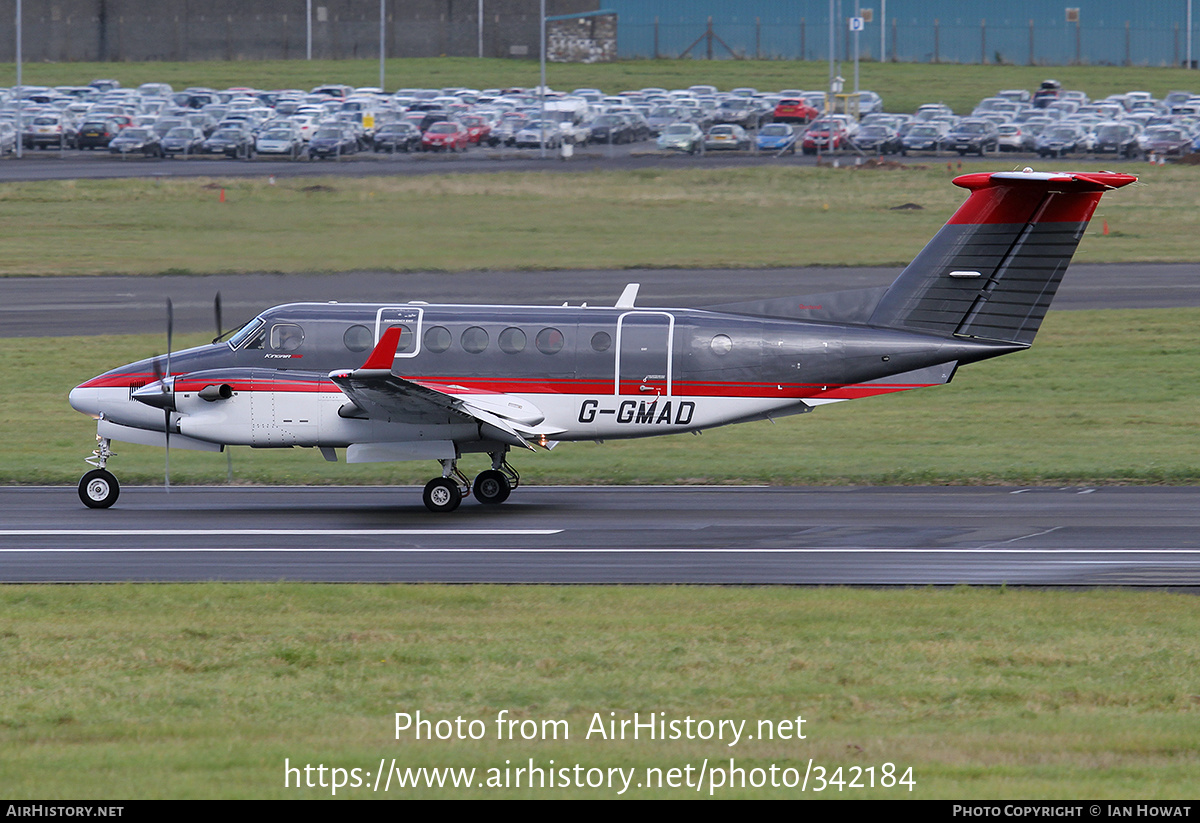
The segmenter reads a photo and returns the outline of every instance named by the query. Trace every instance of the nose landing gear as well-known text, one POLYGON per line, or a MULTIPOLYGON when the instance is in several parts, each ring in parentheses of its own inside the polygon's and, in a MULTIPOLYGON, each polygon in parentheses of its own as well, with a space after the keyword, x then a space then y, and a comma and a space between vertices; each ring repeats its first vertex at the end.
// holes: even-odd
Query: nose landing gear
POLYGON ((107 508, 113 505, 119 496, 120 486, 115 476, 106 469, 107 460, 116 454, 110 450, 110 440, 98 437, 98 447, 94 450, 92 458, 85 458, 85 461, 96 468, 83 475, 78 485, 79 498, 88 508, 107 508))

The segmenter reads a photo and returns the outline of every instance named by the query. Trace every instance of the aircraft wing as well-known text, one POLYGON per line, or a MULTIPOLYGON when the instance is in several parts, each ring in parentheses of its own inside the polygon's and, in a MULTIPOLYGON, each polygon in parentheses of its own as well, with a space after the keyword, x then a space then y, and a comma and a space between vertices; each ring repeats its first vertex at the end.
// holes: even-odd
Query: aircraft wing
POLYGON ((534 444, 543 445, 545 438, 566 430, 543 424, 544 415, 530 402, 508 394, 470 389, 459 385, 410 380, 393 374, 391 369, 400 335, 400 328, 387 330, 361 369, 331 371, 329 377, 356 407, 349 416, 361 416, 393 422, 414 423, 476 423, 487 428, 480 432, 487 437, 514 445, 532 449, 534 444))

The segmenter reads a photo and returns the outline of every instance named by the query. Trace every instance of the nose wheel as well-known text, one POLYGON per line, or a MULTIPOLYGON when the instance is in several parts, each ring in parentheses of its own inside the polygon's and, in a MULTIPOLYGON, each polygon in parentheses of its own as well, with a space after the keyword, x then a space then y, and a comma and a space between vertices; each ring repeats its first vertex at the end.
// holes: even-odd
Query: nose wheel
POLYGON ((119 496, 120 488, 116 477, 105 469, 98 468, 85 473, 78 484, 78 493, 81 501, 89 508, 107 508, 113 505, 119 496))

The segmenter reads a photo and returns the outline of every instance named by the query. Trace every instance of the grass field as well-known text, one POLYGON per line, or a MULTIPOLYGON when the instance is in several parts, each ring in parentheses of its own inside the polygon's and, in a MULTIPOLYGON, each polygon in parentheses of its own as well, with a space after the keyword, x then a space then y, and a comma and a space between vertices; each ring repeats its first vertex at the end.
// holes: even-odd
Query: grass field
MULTIPOLYGON (((709 170, 660 168, 630 172, 490 174, 337 178, 230 179, 105 180, 7 184, 0 188, 0 219, 5 223, 3 275, 281 271, 546 269, 656 267, 760 267, 806 265, 903 265, 913 258, 965 198, 965 191, 948 182, 959 171, 931 158, 903 171, 788 167, 709 170), (922 209, 896 210, 909 202, 922 209)), ((1143 181, 1105 197, 1075 259, 1085 262, 1194 261, 1200 205, 1196 166, 1131 166, 1143 181), (1105 220, 1111 233, 1097 231, 1105 220)), ((1009 160, 962 164, 963 171, 1012 167, 1009 160)), ((573 292, 546 300, 578 299, 573 292)), ((1038 162, 1037 170, 1059 168, 1038 162)))
MULTIPOLYGON (((862 62, 860 69, 861 87, 881 93, 888 111, 910 112, 925 102, 945 102, 958 113, 968 113, 979 100, 1006 88, 1036 89, 1047 76, 1060 80, 1065 88, 1083 90, 1094 99, 1134 90, 1147 90, 1159 98, 1174 89, 1200 89, 1196 73, 1182 69, 1145 67, 964 65, 862 62)), ((22 81, 29 85, 85 84, 95 77, 116 78, 129 88, 145 82, 168 82, 175 88, 250 86, 264 89, 295 88, 308 89, 332 81, 357 86, 377 86, 379 81, 378 59, 308 62, 301 60, 169 63, 57 63, 25 64, 22 81)), ((634 60, 605 64, 550 64, 546 81, 554 89, 597 88, 609 93, 649 87, 684 88, 694 84, 713 84, 723 91, 747 85, 768 92, 786 88, 821 89, 828 85, 828 63, 768 60, 634 60)), ((463 58, 416 58, 386 60, 385 79, 389 91, 402 87, 440 88, 449 87, 485 88, 536 87, 540 81, 537 61, 463 58)), ((15 84, 15 65, 0 65, 0 85, 15 84)))
MULTIPOLYGON (((1200 704, 1193 673, 1200 664, 1200 614, 1190 596, 1156 593, 921 590, 233 585, 184 586, 6 587, 0 590, 0 778, 9 798, 329 797, 332 789, 284 788, 284 762, 376 772, 381 757, 404 767, 474 767, 481 782, 489 769, 522 766, 636 769, 641 780, 647 768, 724 767, 796 769, 803 776, 809 759, 850 781, 852 768, 911 767, 915 788, 827 788, 806 797, 1027 799, 1190 798, 1198 791, 1200 704), (631 719, 633 711, 669 720, 745 720, 753 740, 606 740, 585 736, 594 719, 631 719), (395 712, 482 724, 481 740, 415 740, 411 730, 396 734, 395 712), (565 720, 568 739, 498 740, 495 719, 503 709, 520 722, 565 720), (759 740, 758 722, 799 718, 806 739, 759 740)), ((397 789, 389 797, 616 797, 616 789, 397 789)), ((638 789, 635 781, 624 797, 707 797, 710 788, 638 789)), ((717 788, 714 797, 797 797, 799 790, 763 788, 717 788)), ((384 797, 365 788, 344 787, 338 797, 384 797)))

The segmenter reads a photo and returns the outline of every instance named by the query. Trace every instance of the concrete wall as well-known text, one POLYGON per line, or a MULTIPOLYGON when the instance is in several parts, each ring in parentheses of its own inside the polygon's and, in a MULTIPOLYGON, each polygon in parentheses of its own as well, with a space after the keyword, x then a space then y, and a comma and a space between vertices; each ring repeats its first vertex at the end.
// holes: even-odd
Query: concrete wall
MULTIPOLYGON (((23 0, 23 60, 31 62, 304 59, 306 55, 306 0, 23 0)), ((388 57, 474 56, 478 54, 479 0, 386 0, 385 38, 388 57)), ((378 57, 380 3, 376 0, 312 0, 313 59, 346 59, 378 57)), ((485 57, 539 57, 539 0, 483 0, 483 45, 485 57)), ((15 0, 0 0, 0 62, 15 61, 15 0)), ((548 17, 598 10, 598 0, 546 0, 548 17)))

